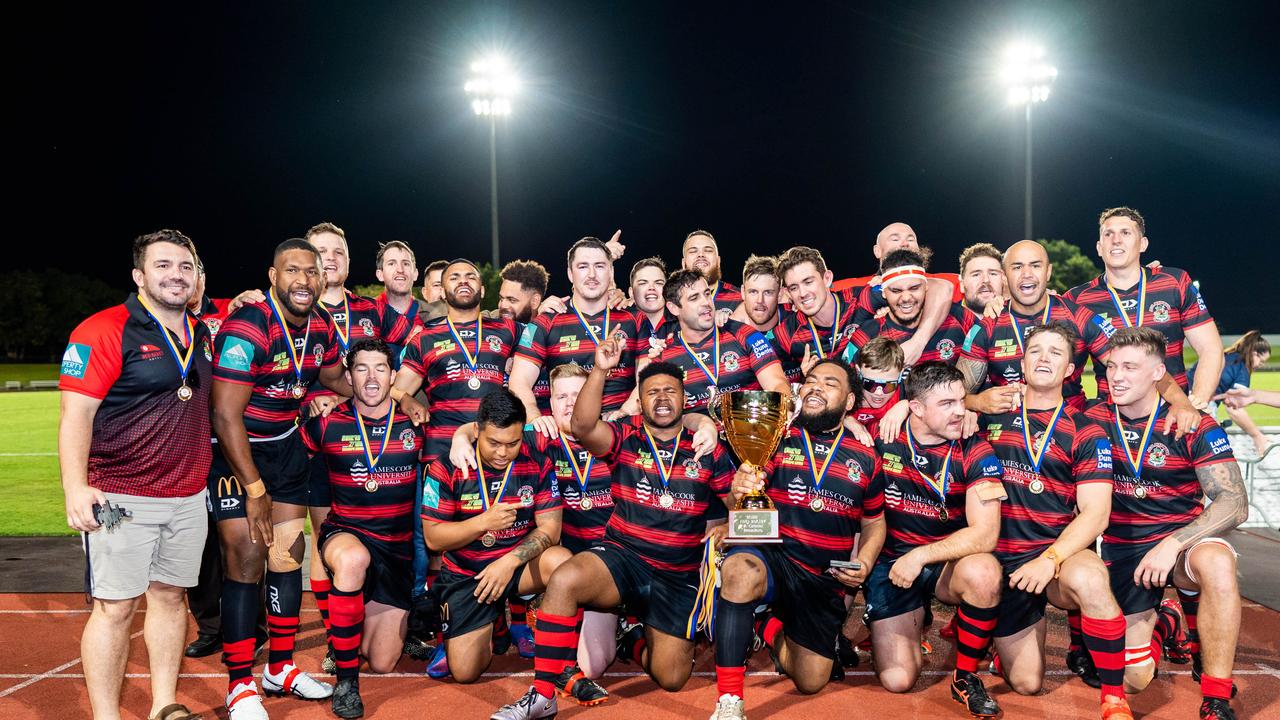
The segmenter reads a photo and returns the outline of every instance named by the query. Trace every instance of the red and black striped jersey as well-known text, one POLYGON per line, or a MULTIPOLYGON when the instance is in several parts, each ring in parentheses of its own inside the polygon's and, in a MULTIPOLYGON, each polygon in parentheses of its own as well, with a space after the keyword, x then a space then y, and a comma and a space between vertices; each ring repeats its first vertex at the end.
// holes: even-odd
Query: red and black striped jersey
POLYGON ((211 460, 210 437, 211 352, 208 328, 188 312, 184 317, 192 329, 190 337, 178 336, 152 319, 134 293, 124 303, 93 314, 74 329, 61 360, 59 389, 101 400, 93 418, 87 467, 89 485, 102 491, 148 497, 189 497, 205 488, 211 460), (183 384, 178 362, 166 342, 173 341, 180 354, 190 348, 191 362, 185 382, 192 392, 190 400, 179 399, 178 390, 183 384))
POLYGON ((310 311, 306 325, 288 328, 294 344, 291 348, 281 322, 266 302, 243 305, 230 315, 222 325, 215 342, 214 378, 219 381, 253 386, 252 394, 244 414, 244 424, 250 438, 271 438, 286 432, 296 423, 302 399, 291 394, 295 386, 309 387, 319 377, 321 368, 331 366, 339 361, 339 346, 327 313, 317 309, 310 311), (294 352, 301 352, 300 378, 294 367, 294 352))
POLYGON ((714 328, 701 341, 690 344, 684 342, 677 326, 672 328, 676 331, 667 338, 660 360, 676 364, 684 370, 685 411, 705 411, 713 387, 720 393, 742 390, 757 390, 761 388, 758 377, 763 370, 778 363, 773 347, 763 335, 749 326, 728 319, 722 327, 714 328), (707 373, 714 365, 717 376, 714 383, 707 373), (719 358, 715 359, 717 336, 719 343, 719 358))
POLYGON ((1191 522, 1203 512, 1204 494, 1195 470, 1219 463, 1236 461, 1226 434, 1211 416, 1202 413, 1197 429, 1176 442, 1173 433, 1161 432, 1168 407, 1162 400, 1154 417, 1148 444, 1141 456, 1140 472, 1135 472, 1130 456, 1138 453, 1147 424, 1147 417, 1132 419, 1121 416, 1123 435, 1117 428, 1115 406, 1100 399, 1090 402, 1086 409, 1088 417, 1105 428, 1112 448, 1114 483, 1110 523, 1103 536, 1104 543, 1128 544, 1157 542, 1191 522))
MULTIPOLYGON (((508 528, 493 532, 497 539, 492 547, 484 547, 482 535, 464 547, 443 553, 443 565, 454 572, 468 576, 477 574, 492 562, 517 547, 536 526, 535 517, 544 513, 561 510, 562 504, 555 475, 546 459, 536 460, 522 447, 504 487, 503 482, 504 474, 485 465, 484 476, 487 496, 493 502, 517 502, 521 504, 513 524, 508 528)), ((473 468, 464 480, 445 452, 431 463, 425 475, 422 499, 422 518, 428 522, 463 522, 484 512, 479 475, 473 468)))
POLYGON ((385 339, 391 347, 398 364, 409 340, 422 326, 422 322, 419 316, 419 302, 416 298, 412 300, 406 313, 400 313, 390 303, 386 291, 375 297, 374 301, 377 306, 385 339))
MULTIPOLYGON (((961 304, 953 303, 938 329, 930 339, 917 362, 942 361, 954 365, 958 360, 963 344, 979 331, 978 317, 961 304)), ((855 363, 859 352, 871 339, 884 336, 901 343, 911 338, 916 329, 906 327, 894 321, 887 313, 881 317, 868 319, 852 331, 848 344, 843 349, 843 359, 850 364, 855 363)))
POLYGON ((914 457, 907 440, 906 424, 893 443, 875 443, 881 462, 888 533, 881 557, 894 559, 915 548, 936 542, 967 526, 965 511, 966 492, 970 486, 986 481, 1000 483, 1003 468, 990 445, 978 436, 929 446, 916 443, 914 457), (922 471, 941 483, 944 462, 948 465, 945 502, 922 475, 922 471))
POLYGON ((637 310, 634 314, 638 322, 638 350, 641 355, 647 353, 651 343, 651 339, 663 340, 679 328, 677 319, 665 310, 656 328, 648 315, 637 310))
POLYGON ((609 423, 613 433, 613 443, 602 459, 612 468, 614 509, 606 527, 605 539, 634 551, 655 569, 673 571, 692 571, 700 566, 702 541, 708 520, 724 519, 728 514, 722 499, 728 492, 735 470, 724 447, 718 444, 714 452, 695 461, 691 434, 683 431, 672 441, 654 440, 657 450, 650 446, 643 424, 627 418, 609 423), (664 490, 658 462, 669 471, 668 484, 664 490), (670 494, 670 507, 663 507, 663 494, 670 494))
MULTIPOLYGON (((1068 291, 1066 298, 1090 310, 1110 323, 1117 330, 1131 324, 1154 328, 1165 335, 1167 343, 1165 363, 1166 369, 1184 391, 1188 390, 1183 354, 1186 331, 1213 321, 1202 296, 1188 274, 1180 269, 1166 267, 1156 272, 1142 267, 1143 280, 1132 288, 1114 290, 1119 299, 1119 308, 1110 292, 1104 275, 1068 291)), ((1099 398, 1109 397, 1104 366, 1095 362, 1099 398)))
MULTIPOLYGON (((1029 316, 1007 310, 995 318, 980 317, 978 332, 962 346, 961 355, 986 364, 988 373, 987 380, 990 385, 1001 386, 1023 381, 1021 362, 1024 353, 1022 341, 1031 328, 1044 324, 1044 312, 1029 316)), ((1107 352, 1107 343, 1114 330, 1110 323, 1087 308, 1066 299, 1048 295, 1049 322, 1061 321, 1067 323, 1077 331, 1078 337, 1072 352, 1073 373, 1064 380, 1063 393, 1070 406, 1081 411, 1085 403, 1081 380, 1088 357, 1092 356, 1096 365, 1107 352)))
POLYGON ((514 352, 517 333, 514 322, 509 319, 485 319, 454 324, 452 331, 446 318, 438 318, 427 323, 408 345, 402 361, 403 370, 410 370, 423 378, 422 391, 426 396, 431 419, 427 431, 427 458, 447 452, 454 433, 461 425, 474 421, 482 398, 489 393, 505 386, 507 365, 514 352), (479 388, 473 388, 468 384, 473 376, 479 381, 479 388), (474 372, 467 358, 468 351, 476 362, 474 372), (483 337, 477 338, 478 323, 483 337), (465 352, 460 343, 465 343, 465 352))
MULTIPOLYGON (((618 410, 628 398, 635 384, 636 360, 641 351, 636 317, 629 311, 608 309, 596 314, 578 316, 570 300, 568 311, 564 313, 539 315, 523 329, 516 352, 517 357, 524 358, 534 363, 546 373, 563 364, 574 362, 588 370, 594 367, 596 344, 593 336, 602 340, 610 336, 620 336, 623 340, 623 352, 619 365, 608 373, 602 401, 602 411, 607 412, 618 410)), ((549 398, 538 397, 539 408, 546 412, 549 408, 549 398)))
POLYGON ((806 347, 811 355, 816 353, 825 357, 840 357, 845 345, 859 323, 871 315, 859 308, 858 299, 851 290, 831 293, 838 304, 837 322, 832 326, 822 326, 810 321, 804 313, 779 304, 779 321, 773 330, 778 357, 789 357, 797 364, 804 359, 806 347), (814 328, 818 333, 815 341, 814 328))
MULTIPOLYGON (((345 301, 333 305, 322 300, 318 303, 329 315, 334 327, 334 335, 339 347, 339 358, 345 358, 349 345, 361 338, 385 337, 381 314, 376 304, 371 300, 344 289, 345 301)), ((317 380, 309 389, 305 402, 309 402, 317 396, 324 395, 336 395, 317 380)))
POLYGON ((878 424, 881 419, 901 398, 901 390, 896 388, 893 394, 882 406, 876 408, 865 404, 860 400, 852 413, 853 417, 866 428, 874 437, 878 431, 878 424))
POLYGON ((713 289, 713 294, 712 298, 714 307, 717 311, 722 310, 734 310, 742 301, 742 296, 739 288, 727 282, 720 280, 713 289))
POLYGON ((331 491, 331 509, 326 522, 379 541, 394 543, 408 543, 412 540, 417 514, 417 480, 423 446, 422 431, 397 407, 388 429, 387 418, 362 416, 369 443, 367 453, 351 401, 347 401, 332 410, 328 417, 312 417, 301 428, 303 442, 312 454, 322 456, 327 468, 331 491))
POLYGON ((836 446, 836 433, 810 433, 813 461, 820 472, 827 463, 826 473, 820 487, 815 482, 816 473, 806 453, 806 440, 802 430, 791 428, 764 469, 768 480, 766 491, 779 513, 779 525, 783 551, 795 563, 809 572, 826 578, 830 560, 848 560, 853 550, 855 534, 859 532, 862 519, 879 517, 883 511, 883 480, 877 471, 879 462, 872 450, 858 443, 850 433, 844 432, 836 446))
MULTIPOLYGON (((1077 486, 1089 483, 1112 483, 1111 446, 1104 429, 1086 417, 1083 411, 1064 405, 1037 471, 1027 449, 1022 413, 1014 412, 981 417, 979 421, 980 434, 991 446, 1003 466, 1003 483, 1008 496, 1001 506, 1001 528, 996 554, 1002 562, 1008 564, 1040 554, 1054 542, 1075 516, 1077 486)), ((1033 447, 1040 447, 1049 423, 1053 420, 1054 409, 1027 411, 1033 447)))
POLYGON ((612 483, 612 472, 608 464, 592 457, 576 440, 565 438, 550 439, 527 425, 524 432, 524 444, 534 459, 546 458, 549 462, 556 478, 564 504, 561 544, 574 553, 581 552, 603 540, 606 525, 613 511, 614 504, 611 491, 612 483), (573 461, 570 460, 569 452, 573 453, 573 461))
POLYGON ((229 306, 232 301, 231 299, 213 299, 206 296, 202 299, 200 310, 196 314, 200 321, 205 324, 209 331, 211 344, 215 339, 222 323, 229 314, 229 306))

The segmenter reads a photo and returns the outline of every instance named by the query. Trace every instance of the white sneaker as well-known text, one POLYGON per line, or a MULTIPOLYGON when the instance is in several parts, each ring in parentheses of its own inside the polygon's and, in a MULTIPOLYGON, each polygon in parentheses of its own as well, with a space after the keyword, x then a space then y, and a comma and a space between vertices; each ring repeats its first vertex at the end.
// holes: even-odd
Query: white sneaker
POLYGON ((262 698, 255 683, 251 680, 246 680, 236 685, 226 697, 226 704, 229 720, 268 720, 268 716, 262 703, 262 698))
POLYGON ((708 720, 746 720, 744 701, 739 696, 728 694, 722 694, 719 699, 715 710, 708 720))
POLYGON ((524 696, 514 703, 503 706, 491 716, 490 720, 540 720, 546 718, 554 718, 558 712, 558 704, 554 695, 550 698, 543 697, 531 686, 524 696))
POLYGON ((262 680, 262 687, 265 694, 269 696, 280 696, 287 695, 306 700, 321 700, 331 697, 335 688, 330 684, 318 681, 298 669, 294 663, 290 662, 285 665, 281 673, 277 676, 272 676, 269 671, 264 669, 262 680))

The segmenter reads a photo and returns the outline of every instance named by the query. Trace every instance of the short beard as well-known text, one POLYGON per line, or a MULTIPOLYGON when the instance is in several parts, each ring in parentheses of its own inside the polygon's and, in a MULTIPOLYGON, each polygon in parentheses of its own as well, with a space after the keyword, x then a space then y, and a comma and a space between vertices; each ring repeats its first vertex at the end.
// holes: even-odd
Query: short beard
POLYGON ((845 414, 844 410, 839 407, 825 409, 812 415, 806 413, 802 410, 793 421, 793 427, 812 433, 826 433, 836 430, 842 424, 845 414))
POLYGON ((185 302, 179 303, 171 302, 155 295, 147 288, 145 292, 146 299, 150 302, 166 310, 173 311, 179 311, 187 309, 190 304, 190 298, 185 302))
POLYGON ((721 270, 718 264, 703 272, 704 277, 709 285, 714 286, 718 284, 721 279, 721 270))
POLYGON ((471 301, 464 303, 459 301, 455 294, 446 292, 444 295, 444 300, 449 307, 460 310, 470 310, 479 306, 481 299, 478 292, 472 295, 471 301))
POLYGON ((317 297, 315 293, 312 294, 312 304, 303 309, 294 303, 291 298, 291 293, 278 287, 276 289, 276 295, 284 309, 293 315, 299 317, 306 317, 313 308, 317 297))

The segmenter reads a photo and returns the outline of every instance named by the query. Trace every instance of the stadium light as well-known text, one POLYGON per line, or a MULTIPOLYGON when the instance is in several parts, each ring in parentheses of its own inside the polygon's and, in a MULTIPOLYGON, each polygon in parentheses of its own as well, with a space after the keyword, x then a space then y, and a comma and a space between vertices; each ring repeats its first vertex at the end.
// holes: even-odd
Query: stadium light
POLYGON ((1003 53, 999 76, 1007 91, 1007 101, 1012 106, 1024 107, 1026 126, 1026 143, 1024 233, 1025 239, 1034 239, 1032 217, 1032 106, 1048 100, 1051 87, 1058 74, 1057 68, 1045 61, 1044 47, 1028 42, 1020 42, 1009 46, 1003 53))
POLYGON ((471 107, 475 115, 489 118, 490 129, 491 230, 492 262, 495 269, 500 268, 496 151, 496 125, 499 117, 508 117, 512 111, 511 99, 518 91, 520 83, 509 62, 501 55, 491 55, 471 63, 470 68, 472 75, 464 85, 464 92, 472 98, 471 107))

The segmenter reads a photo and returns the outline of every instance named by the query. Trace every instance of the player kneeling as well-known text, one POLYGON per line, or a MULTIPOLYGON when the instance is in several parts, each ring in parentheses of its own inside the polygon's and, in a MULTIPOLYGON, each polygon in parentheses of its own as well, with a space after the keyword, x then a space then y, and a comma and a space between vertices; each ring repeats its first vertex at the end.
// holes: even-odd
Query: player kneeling
POLYGON ((331 631, 338 683, 332 698, 332 709, 339 718, 357 718, 365 714, 358 683, 360 654, 368 659, 370 669, 377 673, 391 672, 400 656, 406 632, 412 574, 412 544, 417 473, 423 446, 423 434, 389 397, 395 374, 392 351, 382 339, 363 339, 353 342, 345 359, 347 377, 355 393, 351 401, 335 408, 327 417, 313 417, 303 428, 303 441, 312 453, 324 459, 331 487, 332 509, 318 531, 322 561, 332 581, 329 604, 331 631))
POLYGON ((715 622, 716 677, 720 697, 712 720, 745 720, 743 697, 746 658, 752 642, 754 609, 762 602, 771 605, 760 628, 778 671, 790 677, 800 693, 816 693, 829 682, 836 655, 836 644, 845 616, 844 594, 864 582, 884 542, 883 497, 875 455, 844 429, 843 420, 855 402, 853 370, 840 360, 821 360, 809 371, 799 392, 801 407, 792 427, 764 468, 757 469, 745 463, 737 471, 726 505, 733 507, 740 496, 763 488, 778 509, 781 545, 744 545, 730 549, 720 569, 722 581, 715 622), (855 535, 861 525, 862 539, 856 567, 850 567, 855 535))
POLYGON ((981 416, 980 430, 1004 466, 1004 486, 1009 496, 1002 506, 1001 530, 996 552, 1008 578, 1001 597, 994 641, 999 667, 1011 687, 1020 694, 1039 693, 1044 679, 1045 603, 1069 610, 1081 610, 1084 641, 1101 676, 1101 713, 1104 720, 1132 720, 1122 685, 1125 622, 1109 587, 1107 569, 1091 547, 1107 525, 1111 507, 1112 456, 1105 430, 1065 402, 1063 380, 1073 374, 1072 349, 1078 339, 1074 327, 1056 320, 1029 330, 1021 363, 1026 393, 1018 411, 981 416))
POLYGON ((962 373, 944 362, 924 362, 913 367, 903 386, 911 410, 907 421, 892 443, 877 442, 883 476, 888 539, 865 586, 866 620, 870 628, 876 667, 881 685, 892 692, 908 692, 916 683, 922 666, 921 639, 924 610, 931 596, 957 608, 957 659, 951 687, 952 696, 976 718, 996 717, 1001 711, 976 674, 995 627, 1001 576, 1000 565, 992 554, 999 534, 1002 467, 989 444, 977 436, 962 441, 965 392, 962 373))

